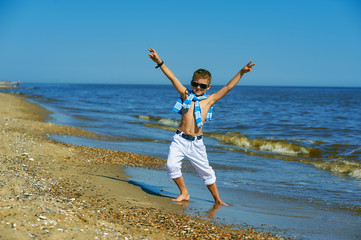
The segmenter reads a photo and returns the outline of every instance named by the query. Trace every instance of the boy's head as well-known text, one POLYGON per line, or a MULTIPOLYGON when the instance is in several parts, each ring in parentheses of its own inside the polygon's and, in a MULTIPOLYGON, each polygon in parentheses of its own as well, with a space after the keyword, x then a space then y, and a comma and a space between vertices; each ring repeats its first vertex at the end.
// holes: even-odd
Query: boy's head
POLYGON ((211 85, 211 73, 208 71, 204 69, 199 69, 194 72, 193 77, 191 83, 193 92, 197 95, 202 95, 206 92, 205 91, 209 89, 211 85))

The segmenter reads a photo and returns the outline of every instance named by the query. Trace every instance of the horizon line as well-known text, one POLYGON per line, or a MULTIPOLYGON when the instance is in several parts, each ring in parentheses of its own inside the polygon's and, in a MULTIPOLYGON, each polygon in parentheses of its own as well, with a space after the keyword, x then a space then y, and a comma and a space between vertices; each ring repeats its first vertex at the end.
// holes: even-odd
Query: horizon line
MULTIPOLYGON (((20 85, 20 89, 22 84, 27 84, 25 85, 32 84, 62 84, 77 85, 75 84, 82 85, 142 85, 146 86, 148 85, 150 86, 155 85, 168 86, 172 86, 172 84, 170 83, 94 83, 74 82, 76 83, 66 82, 53 82, 49 83, 45 82, 25 82, 27 83, 22 82, 20 85)), ((308 85, 245 85, 239 84, 241 85, 237 85, 234 87, 290 87, 288 88, 293 87, 298 88, 296 87, 302 88, 300 87, 311 88, 324 88, 322 87, 329 88, 361 88, 361 84, 360 86, 351 86, 331 85, 314 85, 316 86, 308 85)), ((226 85, 220 84, 215 84, 211 86, 220 87, 224 86, 226 85)), ((191 85, 189 84, 185 84, 185 86, 191 85)))

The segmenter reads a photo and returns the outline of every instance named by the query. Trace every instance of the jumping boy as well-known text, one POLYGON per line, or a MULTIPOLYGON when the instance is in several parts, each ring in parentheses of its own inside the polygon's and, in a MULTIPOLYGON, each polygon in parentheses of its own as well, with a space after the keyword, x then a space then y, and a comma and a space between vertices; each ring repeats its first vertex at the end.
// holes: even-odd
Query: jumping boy
POLYGON ((208 161, 206 150, 202 137, 203 127, 204 122, 212 117, 212 113, 213 105, 227 94, 239 81, 244 74, 252 71, 253 65, 251 61, 244 67, 221 89, 217 92, 211 95, 206 95, 206 91, 210 89, 211 85, 211 75, 207 70, 201 69, 194 72, 191 83, 192 91, 190 91, 179 81, 168 67, 164 63, 153 48, 149 48, 149 57, 157 64, 156 68, 160 68, 165 75, 172 83, 181 96, 173 110, 182 114, 181 122, 179 126, 170 146, 166 167, 168 172, 168 176, 173 179, 180 191, 180 195, 172 201, 188 201, 190 196, 183 179, 181 171, 182 160, 187 157, 195 168, 214 198, 216 204, 228 205, 222 201, 219 195, 217 187, 215 174, 208 161))

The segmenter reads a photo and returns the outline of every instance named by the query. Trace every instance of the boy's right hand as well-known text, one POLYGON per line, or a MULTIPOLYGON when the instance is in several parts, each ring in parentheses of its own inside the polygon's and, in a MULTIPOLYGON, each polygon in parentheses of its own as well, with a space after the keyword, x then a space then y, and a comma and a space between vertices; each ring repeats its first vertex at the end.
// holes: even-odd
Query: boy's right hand
POLYGON ((149 49, 150 54, 148 55, 154 62, 158 64, 162 63, 162 61, 156 52, 153 48, 149 48, 148 51, 149 49))

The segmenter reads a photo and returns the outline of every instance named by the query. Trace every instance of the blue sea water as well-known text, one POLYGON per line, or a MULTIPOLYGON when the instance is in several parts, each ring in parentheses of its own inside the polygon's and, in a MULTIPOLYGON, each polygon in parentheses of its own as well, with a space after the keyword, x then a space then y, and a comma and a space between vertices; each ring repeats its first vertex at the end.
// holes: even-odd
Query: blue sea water
MULTIPOLYGON (((230 207, 215 208, 212 203, 212 198, 189 163, 185 161, 183 167, 185 180, 188 184, 193 199, 186 208, 189 213, 213 218, 226 224, 244 224, 286 235, 307 239, 356 239, 361 237, 361 88, 266 87, 237 86, 226 96, 214 106, 214 119, 206 123, 204 129, 205 142, 210 163, 216 171, 217 183, 223 200, 230 203, 230 207)), ((52 111, 52 122, 86 129, 107 136, 106 141, 67 136, 51 136, 56 140, 78 144, 133 152, 166 158, 170 142, 181 116, 171 111, 178 95, 171 85, 39 84, 23 84, 19 89, 3 91, 25 94, 33 101, 52 111)), ((168 180, 164 170, 128 168, 127 173, 132 180, 158 194, 176 196, 178 192, 172 181, 168 180)), ((220 87, 212 86, 210 93, 217 91, 220 87)))

